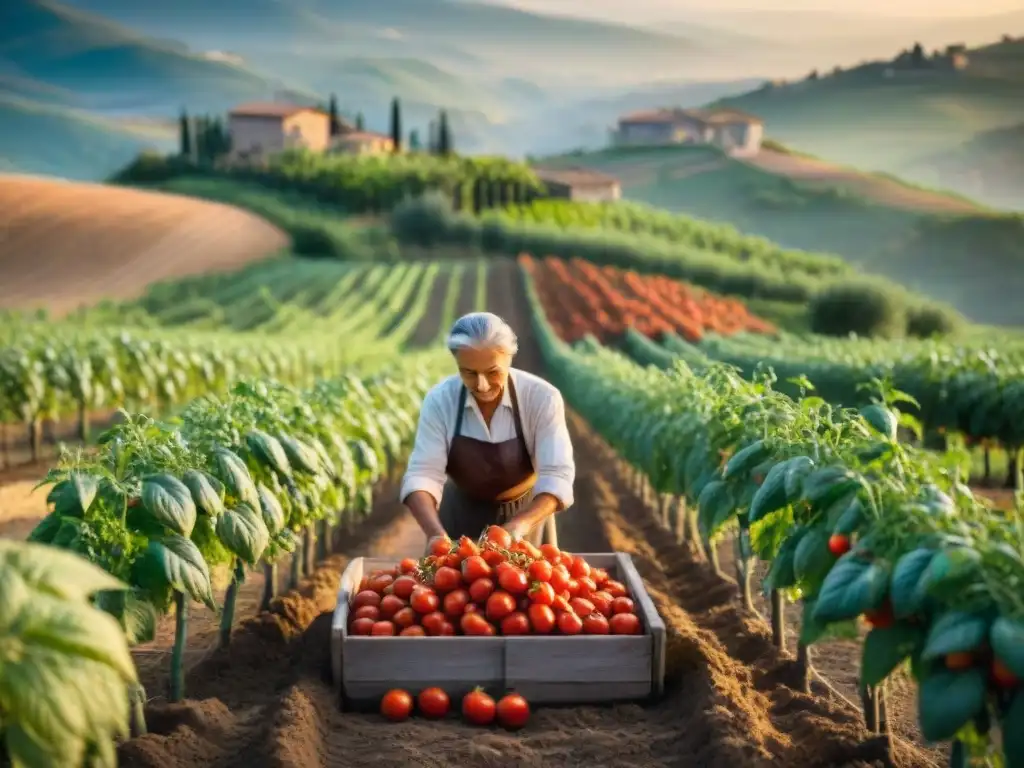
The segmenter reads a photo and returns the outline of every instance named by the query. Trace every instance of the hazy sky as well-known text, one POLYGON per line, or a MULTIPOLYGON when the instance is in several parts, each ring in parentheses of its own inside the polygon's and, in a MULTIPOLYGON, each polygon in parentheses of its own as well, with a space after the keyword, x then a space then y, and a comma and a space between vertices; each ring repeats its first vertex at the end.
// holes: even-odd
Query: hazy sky
POLYGON ((576 15, 622 19, 627 10, 639 19, 655 17, 685 21, 686 10, 815 10, 883 16, 978 16, 1020 10, 1022 0, 896 0, 776 0, 758 1, 754 0, 632 0, 625 4, 620 0, 490 0, 533 10, 576 15))

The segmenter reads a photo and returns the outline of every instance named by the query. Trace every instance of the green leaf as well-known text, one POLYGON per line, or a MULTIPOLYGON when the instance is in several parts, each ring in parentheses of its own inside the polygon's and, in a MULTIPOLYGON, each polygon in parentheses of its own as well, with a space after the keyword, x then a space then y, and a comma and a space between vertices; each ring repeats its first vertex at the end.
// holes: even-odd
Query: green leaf
POLYGON ((0 637, 8 634, 26 606, 32 598, 33 594, 24 580, 14 568, 8 567, 0 567, 0 583, 2 587, 0 591, 0 637))
POLYGON ((970 722, 985 705, 986 684, 984 671, 975 668, 962 671, 939 670, 921 680, 918 694, 919 722, 923 736, 930 742, 946 741, 952 739, 960 729, 970 722))
POLYGON ((863 507, 858 497, 854 495, 835 504, 837 515, 832 525, 832 533, 839 535, 848 535, 856 531, 865 520, 863 507))
POLYGON ((195 525, 197 511, 190 490, 183 482, 168 474, 149 475, 143 479, 141 499, 143 508, 163 526, 184 537, 190 536, 195 525))
POLYGON ((918 548, 908 552, 899 558, 893 572, 890 597, 896 618, 905 619, 918 613, 923 607, 925 596, 919 585, 935 553, 934 549, 918 548))
POLYGON ((134 646, 152 641, 155 637, 159 616, 156 608, 137 588, 128 591, 102 592, 98 594, 97 606, 115 618, 122 628, 129 646, 134 646))
POLYGON ((1000 724, 1006 768, 1018 768, 1024 765, 1024 687, 1017 690, 1001 719, 1000 724))
POLYGON ((766 456, 768 451, 766 444, 763 440, 758 440, 738 451, 730 458, 722 472, 722 479, 727 480, 745 473, 766 456))
POLYGON ((319 460, 315 450, 298 439, 289 435, 281 434, 277 437, 287 457, 289 464, 296 470, 312 474, 316 474, 320 471, 319 460))
POLYGON ((91 474, 74 471, 70 473, 67 478, 56 483, 48 493, 46 501, 54 505, 54 512, 64 516, 83 517, 90 508, 96 497, 99 486, 99 479, 91 474))
POLYGON ((835 557, 828 549, 829 532, 823 527, 819 526, 809 530, 805 536, 801 539, 795 551, 794 564, 794 570, 798 583, 806 583, 812 587, 814 591, 836 561, 835 557))
POLYGON ((878 685, 896 669, 899 664, 914 653, 924 640, 924 633, 921 628, 903 623, 897 623, 890 627, 872 629, 865 638, 862 651, 861 672, 861 683, 868 686, 878 685))
POLYGON ((939 616, 930 627, 922 657, 926 661, 937 659, 952 653, 976 651, 989 637, 990 622, 985 616, 957 611, 950 611, 939 616))
POLYGON ((269 543, 270 535, 261 515, 242 502, 235 507, 229 509, 218 519, 216 527, 217 536, 228 550, 248 564, 256 565, 269 543))
POLYGON ((898 420, 897 415, 887 408, 881 405, 873 404, 862 409, 860 413, 866 422, 876 431, 890 441, 895 441, 897 436, 898 420))
POLYGON ((784 482, 787 501, 791 503, 799 500, 802 496, 802 488, 804 480, 811 472, 815 465, 812 459, 806 456, 798 456, 787 463, 787 469, 784 482))
POLYGON ((769 514, 787 505, 787 498, 785 488, 785 476, 790 462, 786 461, 774 465, 768 472, 763 482, 754 495, 749 507, 748 520, 752 524, 757 522, 769 514))
POLYGON ((214 449, 213 456, 217 476, 225 485, 229 493, 237 499, 245 502, 256 509, 259 505, 259 500, 255 484, 244 462, 235 454, 223 448, 214 449))
POLYGON ((180 536, 171 535, 160 539, 150 540, 146 549, 135 565, 137 583, 145 589, 159 589, 168 585, 178 592, 183 592, 216 611, 216 605, 213 599, 208 567, 200 552, 191 541, 180 536))
POLYGON ((83 600, 98 591, 126 589, 126 585, 94 564, 90 563, 73 553, 40 544, 30 544, 0 539, 0 571, 10 568, 16 570, 28 587, 69 599, 83 600))
POLYGON ((260 511, 270 536, 275 536, 285 527, 287 520, 285 512, 278 498, 265 486, 261 484, 257 488, 260 501, 260 511))
POLYGON ((860 479, 858 475, 844 466, 826 466, 818 469, 805 478, 802 489, 803 493, 803 498, 816 508, 824 508, 833 503, 836 499, 853 491, 860 485, 860 479))
POLYGON ((52 512, 42 519, 30 533, 27 539, 28 541, 43 544, 48 544, 52 542, 61 526, 63 519, 60 514, 56 512, 52 512))
POLYGON ((284 477, 290 477, 292 473, 288 455, 278 439, 258 429, 253 429, 245 437, 247 446, 257 460, 278 474, 284 477))
POLYGON ((65 735, 63 739, 57 742, 35 736, 28 728, 18 722, 14 722, 3 730, 4 742, 12 768, 66 768, 73 765, 82 765, 85 753, 85 740, 79 737, 65 735))
POLYGON ((783 542, 775 558, 771 563, 769 571, 764 581, 763 587, 766 595, 773 590, 787 588, 795 585, 797 581, 794 565, 796 548, 805 532, 801 529, 790 536, 783 542))
POLYGON ((817 598, 810 597, 803 600, 803 611, 800 626, 800 643, 807 645, 830 639, 856 639, 859 635, 859 630, 855 621, 846 621, 829 623, 820 621, 815 617, 817 598))
POLYGON ((881 604, 887 594, 889 575, 888 569, 879 561, 866 561, 849 552, 838 561, 826 577, 819 593, 814 616, 816 620, 827 623, 855 618, 866 611, 876 608, 881 604))
POLYGON ((952 547, 940 551, 932 558, 918 586, 928 595, 937 597, 954 596, 975 576, 981 566, 981 556, 975 549, 968 547, 952 547))
POLYGON ((224 510, 224 486, 218 479, 202 471, 190 469, 183 474, 182 481, 189 490, 194 503, 198 511, 210 517, 217 518, 224 510))
POLYGON ((993 622, 990 632, 990 642, 995 655, 1011 670, 1016 677, 1024 680, 1024 621, 1003 616, 998 618, 993 622))

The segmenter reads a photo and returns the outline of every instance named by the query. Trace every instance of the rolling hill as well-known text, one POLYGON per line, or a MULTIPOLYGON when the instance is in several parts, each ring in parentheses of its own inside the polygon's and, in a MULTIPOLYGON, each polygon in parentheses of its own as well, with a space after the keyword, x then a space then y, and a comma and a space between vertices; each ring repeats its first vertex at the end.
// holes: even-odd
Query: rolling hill
POLYGON ((764 119, 768 135, 799 150, 858 167, 898 174, 924 182, 935 180, 921 169, 922 160, 955 149, 978 133, 1024 121, 1024 40, 1003 42, 968 51, 969 67, 959 72, 938 68, 914 70, 901 62, 879 61, 813 79, 774 85, 770 83, 748 93, 723 99, 718 103, 753 113, 764 119))

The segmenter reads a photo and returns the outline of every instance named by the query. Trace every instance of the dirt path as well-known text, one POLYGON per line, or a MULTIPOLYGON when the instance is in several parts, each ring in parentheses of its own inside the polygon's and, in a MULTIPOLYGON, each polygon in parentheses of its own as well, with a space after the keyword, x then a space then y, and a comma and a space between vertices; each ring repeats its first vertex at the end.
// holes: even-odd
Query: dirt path
POLYGON ((819 182, 845 187, 871 200, 890 207, 932 213, 961 214, 976 214, 980 212, 977 205, 939 192, 915 188, 881 176, 876 176, 857 170, 834 165, 819 159, 762 149, 756 156, 736 159, 763 170, 799 181, 819 182))
POLYGON ((470 262, 464 267, 460 282, 459 292, 455 306, 455 319, 477 310, 476 301, 478 271, 476 263, 470 262))
POLYGON ((441 329, 442 315, 447 294, 452 277, 450 272, 443 269, 436 277, 430 289, 430 294, 423 318, 409 338, 410 347, 424 347, 436 341, 441 329))

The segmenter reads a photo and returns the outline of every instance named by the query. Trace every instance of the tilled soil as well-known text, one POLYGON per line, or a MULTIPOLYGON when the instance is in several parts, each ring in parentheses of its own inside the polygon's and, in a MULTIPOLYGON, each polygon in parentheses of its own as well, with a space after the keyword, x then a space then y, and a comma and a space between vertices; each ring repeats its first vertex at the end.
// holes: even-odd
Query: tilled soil
MULTIPOLYGON (((341 572, 351 556, 367 553, 398 557, 409 546, 411 522, 394 499, 382 498, 377 512, 378 534, 325 561, 300 590, 276 601, 269 613, 242 623, 229 648, 203 659, 187 676, 192 701, 148 707, 149 735, 126 742, 119 751, 122 766, 236 766, 240 768, 338 766, 463 766, 467 768, 503 766, 703 766, 710 768, 864 766, 885 765, 883 743, 866 732, 859 715, 825 698, 796 692, 782 683, 793 662, 773 649, 767 627, 739 610, 733 587, 693 560, 622 481, 614 454, 574 415, 569 416, 577 463, 576 504, 559 519, 561 545, 570 550, 624 551, 633 558, 668 629, 666 695, 657 703, 538 709, 525 729, 516 733, 468 727, 453 716, 437 723, 415 719, 395 725, 375 715, 342 713, 329 679, 329 626, 341 572)), ((536 369, 538 360, 515 277, 494 273, 490 293, 492 309, 511 321, 522 339, 520 366, 536 369)), ((897 741, 895 763, 903 768, 932 765, 932 757, 912 744, 897 741)))

